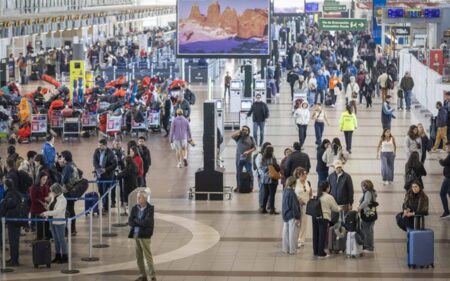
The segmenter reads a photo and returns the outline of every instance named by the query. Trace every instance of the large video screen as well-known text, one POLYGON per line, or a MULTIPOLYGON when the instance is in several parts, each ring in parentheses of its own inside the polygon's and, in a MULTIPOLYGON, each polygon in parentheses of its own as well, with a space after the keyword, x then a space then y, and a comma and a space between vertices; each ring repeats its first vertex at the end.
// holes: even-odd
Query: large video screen
POLYGON ((270 27, 269 7, 270 3, 269 0, 254 0, 250 1, 234 0, 178 0, 177 5, 177 17, 178 21, 177 36, 177 57, 208 57, 212 58, 223 57, 268 57, 270 54, 269 25, 270 27))
POLYGON ((276 15, 294 15, 301 14, 305 12, 305 5, 303 0, 296 0, 298 1, 292 0, 273 0, 273 8, 274 6, 273 14, 276 15))

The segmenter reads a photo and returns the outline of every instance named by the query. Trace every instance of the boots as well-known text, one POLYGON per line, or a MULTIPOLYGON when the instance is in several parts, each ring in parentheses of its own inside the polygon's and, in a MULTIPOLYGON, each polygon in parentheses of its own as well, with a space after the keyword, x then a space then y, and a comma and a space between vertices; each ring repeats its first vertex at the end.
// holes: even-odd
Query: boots
POLYGON ((59 262, 61 259, 61 254, 56 254, 55 257, 51 262, 54 263, 59 263, 59 262))
POLYGON ((61 264, 68 263, 68 256, 63 254, 61 257, 61 258, 58 262, 58 264, 61 264))

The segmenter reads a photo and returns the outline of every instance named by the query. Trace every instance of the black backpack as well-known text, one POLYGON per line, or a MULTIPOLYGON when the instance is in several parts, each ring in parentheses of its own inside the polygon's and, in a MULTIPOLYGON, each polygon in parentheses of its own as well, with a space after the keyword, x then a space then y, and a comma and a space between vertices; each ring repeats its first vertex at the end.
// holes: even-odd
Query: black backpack
MULTIPOLYGON (((18 218, 23 219, 28 219, 29 209, 28 199, 19 192, 15 192, 18 198, 19 198, 19 202, 17 206, 16 205, 17 211, 14 215, 15 216, 18 218)), ((22 221, 20 222, 16 222, 15 225, 24 227, 28 226, 28 222, 26 221, 22 221)))
POLYGON ((323 216, 320 199, 316 196, 314 196, 307 202, 306 207, 306 214, 311 216, 316 219, 320 219, 324 217, 323 216))
POLYGON ((359 232, 359 223, 360 217, 359 219, 359 214, 356 210, 352 210, 348 212, 345 217, 344 226, 348 232, 359 232))
POLYGON ((391 78, 390 77, 389 75, 386 81, 385 85, 387 89, 392 89, 393 87, 393 82, 391 78))
POLYGON ((20 170, 17 172, 18 176, 18 183, 17 188, 18 186, 18 191, 22 193, 28 193, 29 188, 33 185, 33 180, 31 176, 26 172, 22 170, 20 170))

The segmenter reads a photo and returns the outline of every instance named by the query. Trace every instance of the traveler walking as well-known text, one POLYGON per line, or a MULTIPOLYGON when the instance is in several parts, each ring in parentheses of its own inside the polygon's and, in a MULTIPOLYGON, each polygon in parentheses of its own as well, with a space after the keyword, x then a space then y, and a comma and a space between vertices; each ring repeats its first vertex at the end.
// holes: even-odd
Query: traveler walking
POLYGON ((309 173, 311 167, 310 160, 308 154, 305 153, 301 151, 301 148, 300 143, 296 142, 293 145, 293 147, 294 151, 290 154, 286 161, 286 163, 285 176, 288 177, 294 175, 294 171, 299 167, 303 168, 309 173))
POLYGON ((242 126, 241 130, 238 131, 232 134, 231 138, 235 141, 237 145, 236 152, 236 176, 237 186, 235 192, 239 191, 240 175, 245 166, 246 172, 250 174, 251 182, 253 182, 252 167, 252 160, 251 158, 252 152, 256 150, 256 144, 252 136, 250 136, 250 128, 247 126, 242 126))
POLYGON ((151 154, 149 149, 145 144, 146 138, 142 136, 141 135, 138 139, 138 147, 140 151, 141 157, 143 161, 143 185, 141 186, 147 186, 147 184, 146 177, 148 172, 151 165, 151 154))
MULTIPOLYGON (((68 252, 67 245, 65 240, 65 236, 66 222, 59 220, 53 220, 51 223, 51 230, 52 236, 54 240, 55 246, 55 257, 51 262, 61 264, 68 262, 68 252)), ((66 213, 67 201, 63 193, 63 187, 58 183, 54 183, 50 188, 51 193, 50 194, 51 199, 48 207, 48 211, 43 212, 40 216, 46 217, 50 217, 50 216, 54 219, 66 219, 66 213)))
POLYGON ((432 152, 436 152, 440 145, 440 144, 442 140, 442 147, 444 147, 447 142, 447 129, 448 115, 448 111, 443 107, 442 102, 438 101, 436 104, 436 108, 438 112, 436 119, 436 126, 437 130, 436 135, 436 140, 433 147, 432 152))
POLYGON ((377 159, 381 159, 381 172, 383 183, 384 185, 393 183, 394 178, 394 162, 396 154, 396 146, 395 139, 392 135, 390 129, 384 129, 377 147, 377 159))
POLYGON ((327 89, 328 84, 328 80, 326 76, 323 74, 322 70, 319 70, 316 77, 317 89, 314 100, 314 104, 316 104, 319 102, 321 103, 321 105, 324 101, 324 96, 327 89), (320 98, 320 102, 319 100, 319 96, 320 98))
POLYGON ((280 163, 281 185, 282 183, 283 188, 284 188, 286 183, 286 179, 287 179, 285 175, 286 171, 286 162, 289 156, 293 151, 291 148, 286 148, 284 151, 284 156, 280 163))
POLYGON ((340 160, 344 165, 346 161, 346 157, 344 155, 342 146, 339 138, 335 137, 332 141, 331 145, 327 146, 327 147, 322 157, 322 161, 325 162, 328 168, 332 168, 334 172, 334 168, 333 165, 336 160, 340 160))
POLYGON ((433 144, 432 142, 426 133, 426 132, 422 124, 420 123, 417 124, 418 131, 418 135, 421 139, 421 161, 423 165, 426 159, 427 153, 428 152, 430 151, 433 144))
POLYGON ((308 88, 307 102, 312 105, 314 102, 315 96, 317 92, 317 81, 314 75, 315 74, 311 72, 306 80, 306 81, 308 88))
POLYGON ((128 224, 130 227, 129 238, 135 240, 136 248, 136 258, 140 276, 136 281, 147 281, 147 274, 145 264, 146 261, 148 267, 149 273, 151 277, 151 281, 156 281, 156 276, 151 249, 151 240, 154 230, 154 206, 148 203, 147 200, 148 194, 144 191, 139 191, 137 197, 137 204, 131 209, 128 224))
POLYGON ((338 205, 341 206, 344 211, 348 211, 352 209, 352 207, 354 200, 354 192, 352 179, 350 175, 343 170, 343 165, 341 161, 337 160, 333 165, 335 169, 335 171, 329 175, 328 179, 331 187, 331 194, 335 199, 338 205))
POLYGON ((445 147, 446 149, 447 154, 445 158, 443 158, 439 159, 439 163, 443 168, 443 175, 444 177, 441 184, 440 193, 439 192, 441 201, 444 211, 442 215, 439 217, 443 218, 448 217, 450 216, 450 212, 448 202, 448 198, 446 197, 450 197, 450 143, 447 143, 445 147))
POLYGON ((382 105, 381 116, 382 129, 390 129, 392 120, 396 118, 394 114, 395 108, 394 109, 391 105, 391 96, 389 95, 387 95, 382 105))
POLYGON ((271 144, 270 142, 266 142, 261 146, 261 150, 255 155, 252 156, 253 160, 252 167, 255 172, 258 181, 259 195, 259 207, 260 205, 259 211, 262 212, 266 210, 266 206, 263 206, 264 192, 264 188, 262 182, 262 180, 263 174, 260 173, 261 169, 262 161, 265 149, 271 144))
POLYGON ((183 115, 183 109, 176 109, 176 116, 173 120, 171 126, 169 137, 171 143, 175 149, 176 153, 177 163, 178 161, 177 167, 180 168, 184 166, 188 166, 187 155, 187 150, 188 142, 192 139, 189 121, 183 115))
POLYGON ((340 90, 342 87, 342 85, 338 76, 337 75, 335 70, 334 72, 333 70, 332 75, 329 81, 329 94, 331 95, 332 99, 331 107, 335 107, 336 100, 337 96, 337 94, 340 90))
POLYGON ((410 158, 411 153, 415 151, 419 153, 420 158, 421 158, 422 148, 422 144, 421 139, 418 133, 418 129, 416 125, 411 125, 409 128, 407 135, 405 138, 406 155, 406 159, 410 158))
POLYGON ((373 82, 371 77, 367 74, 365 77, 365 78, 360 89, 361 94, 365 97, 366 103, 366 108, 372 107, 372 98, 374 94, 375 89, 375 85, 373 82))
POLYGON ((328 148, 331 147, 331 143, 328 139, 324 139, 321 144, 317 147, 317 151, 316 158, 317 159, 316 170, 318 177, 318 185, 319 187, 320 183, 327 180, 329 173, 329 168, 326 163, 323 159, 323 157, 328 148))
POLYGON ((308 221, 306 214, 306 205, 312 197, 312 190, 311 183, 307 180, 308 174, 306 170, 301 167, 297 167, 294 172, 294 177, 297 179, 295 189, 295 193, 299 201, 301 211, 300 226, 298 241, 298 246, 299 248, 304 246, 306 239, 306 233, 307 229, 308 221))
POLYGON ((315 135, 316 139, 315 143, 318 147, 320 145, 322 141, 322 137, 325 125, 325 121, 329 127, 329 125, 330 125, 328 120, 326 111, 323 109, 321 103, 317 103, 313 108, 313 114, 311 118, 314 122, 315 135))
POLYGON ((314 255, 325 259, 329 255, 324 251, 326 243, 329 224, 331 220, 331 212, 340 212, 341 209, 338 205, 333 197, 329 194, 331 189, 329 182, 325 181, 320 184, 317 194, 321 204, 322 218, 312 217, 312 227, 313 231, 312 235, 313 243, 313 251, 314 255))
POLYGON ((361 214, 361 231, 364 237, 363 242, 363 249, 370 252, 374 252, 374 225, 377 218, 376 207, 378 204, 376 200, 377 194, 374 188, 373 183, 369 180, 364 180, 361 182, 361 186, 363 194, 359 202, 358 212, 361 214))
POLYGON ((232 79, 230 75, 229 76, 229 71, 227 71, 224 79, 224 99, 226 98, 226 94, 228 90, 228 100, 230 97, 230 93, 231 79, 232 79))
POLYGON ((380 71, 384 72, 378 77, 377 82, 381 90, 382 101, 384 101, 388 93, 388 90, 392 88, 393 81, 391 76, 386 72, 386 68, 385 68, 380 71))
POLYGON ((265 148, 263 156, 261 161, 261 165, 259 173, 262 174, 262 181, 264 193, 263 203, 261 207, 263 208, 262 213, 266 213, 268 212, 272 215, 277 214, 275 207, 275 196, 278 184, 278 178, 274 178, 271 171, 275 170, 275 172, 279 174, 280 168, 274 155, 274 148, 270 145, 265 148), (266 208, 268 202, 268 210, 264 209, 266 208))
POLYGON ((261 94, 257 93, 255 97, 255 101, 252 105, 247 115, 247 117, 249 117, 253 115, 252 119, 253 121, 253 137, 256 143, 258 144, 258 127, 260 131, 259 147, 263 144, 264 140, 264 132, 265 122, 268 117, 269 119, 269 110, 267 104, 262 101, 261 98, 261 94))
POLYGON ((407 112, 408 110, 409 112, 411 108, 411 104, 412 90, 414 87, 414 81, 409 72, 407 71, 404 76, 401 80, 400 84, 400 88, 403 90, 403 94, 405 99, 405 104, 407 112))
POLYGON ((340 130, 344 132, 346 147, 347 152, 350 154, 352 153, 351 148, 352 150, 352 139, 353 131, 358 128, 357 124, 357 120, 356 116, 352 111, 352 107, 349 105, 346 106, 346 111, 343 112, 340 117, 340 130))
POLYGON ((356 81, 354 76, 351 76, 350 78, 350 82, 347 86, 346 91, 346 95, 345 95, 347 103, 351 108, 353 108, 355 114, 357 114, 357 101, 359 94, 360 89, 356 81))
POLYGON ((421 162, 419 156, 419 152, 415 151, 411 153, 411 154, 405 165, 405 184, 404 186, 405 190, 408 190, 413 182, 418 182, 423 186, 422 176, 426 176, 427 174, 425 168, 421 162))
POLYGON ((291 92, 291 101, 293 101, 293 97, 295 84, 299 81, 299 75, 293 70, 295 69, 292 69, 288 72, 287 77, 287 82, 289 83, 291 92))
POLYGON ((283 191, 282 206, 283 230, 282 241, 282 251, 287 254, 297 254, 297 242, 299 231, 300 220, 302 217, 301 213, 301 209, 299 201, 294 191, 296 184, 296 177, 289 177, 286 182, 286 187, 283 191))
POLYGON ((403 231, 407 231, 408 228, 414 228, 414 216, 427 216, 429 209, 429 199, 423 190, 423 186, 418 182, 414 181, 411 185, 410 189, 407 192, 401 209, 404 210, 396 215, 397 224, 403 231))
POLYGON ((299 143, 301 147, 303 147, 307 134, 307 130, 308 124, 310 120, 310 112, 308 107, 308 102, 304 101, 299 108, 297 108, 294 112, 295 123, 296 123, 298 129, 299 143))

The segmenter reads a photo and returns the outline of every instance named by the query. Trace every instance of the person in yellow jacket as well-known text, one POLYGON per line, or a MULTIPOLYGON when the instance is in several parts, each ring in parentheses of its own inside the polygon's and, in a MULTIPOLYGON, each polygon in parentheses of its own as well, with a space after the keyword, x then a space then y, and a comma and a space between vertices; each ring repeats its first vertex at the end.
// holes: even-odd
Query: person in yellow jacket
POLYGON ((352 111, 352 107, 349 103, 346 107, 346 111, 345 111, 341 114, 340 121, 340 130, 344 132, 345 139, 346 145, 346 150, 347 150, 349 154, 351 154, 352 138, 353 131, 357 128, 357 120, 356 116, 352 111))

